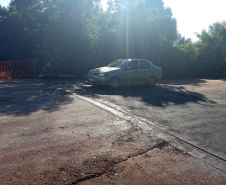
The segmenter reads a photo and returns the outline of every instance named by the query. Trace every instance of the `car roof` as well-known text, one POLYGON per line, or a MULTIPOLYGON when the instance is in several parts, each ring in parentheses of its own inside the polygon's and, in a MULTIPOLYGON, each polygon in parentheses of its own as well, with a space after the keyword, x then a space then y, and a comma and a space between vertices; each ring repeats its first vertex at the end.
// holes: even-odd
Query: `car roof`
POLYGON ((129 59, 120 59, 123 60, 130 60, 128 61, 133 60, 143 60, 150 61, 146 59, 141 59, 131 58, 129 59))
POLYGON ((117 59, 120 60, 129 60, 127 61, 136 60, 143 60, 149 62, 150 64, 155 66, 155 64, 154 64, 150 61, 146 59, 139 59, 133 58, 135 59, 132 58, 130 59, 117 59))

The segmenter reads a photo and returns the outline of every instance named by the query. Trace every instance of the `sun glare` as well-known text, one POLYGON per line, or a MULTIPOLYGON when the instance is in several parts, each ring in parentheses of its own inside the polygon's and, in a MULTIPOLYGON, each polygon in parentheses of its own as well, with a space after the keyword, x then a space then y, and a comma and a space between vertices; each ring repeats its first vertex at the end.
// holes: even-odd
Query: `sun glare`
POLYGON ((102 0, 101 3, 103 7, 103 10, 106 11, 107 9, 107 4, 108 0, 102 0))

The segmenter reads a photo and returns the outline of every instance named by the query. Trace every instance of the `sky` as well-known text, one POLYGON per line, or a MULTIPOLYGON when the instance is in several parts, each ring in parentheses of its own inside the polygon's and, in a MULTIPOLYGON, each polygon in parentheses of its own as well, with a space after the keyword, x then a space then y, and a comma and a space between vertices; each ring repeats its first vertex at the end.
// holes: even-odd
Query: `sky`
POLYGON ((187 37, 185 38, 190 38, 194 41, 198 40, 197 39, 195 32, 201 33, 203 29, 209 30, 208 29, 209 25, 210 25, 216 22, 221 22, 225 20, 226 20, 226 0, 163 0, 165 4, 165 7, 170 7, 172 10, 173 16, 177 21, 177 28, 179 32, 181 35, 187 37))
MULTIPOLYGON (((219 21, 221 22, 226 19, 226 0, 163 0, 165 4, 165 7, 169 7, 171 8, 173 13, 173 17, 177 20, 177 26, 179 33, 187 38, 191 38, 193 41, 197 41, 197 37, 196 37, 195 33, 200 33, 204 29, 208 30, 209 25, 210 25, 215 22, 219 21)), ((9 4, 10 0, 0 0, 0 4, 3 6, 7 6, 9 4)), ((102 0, 103 4, 106 4, 107 0, 102 0)))

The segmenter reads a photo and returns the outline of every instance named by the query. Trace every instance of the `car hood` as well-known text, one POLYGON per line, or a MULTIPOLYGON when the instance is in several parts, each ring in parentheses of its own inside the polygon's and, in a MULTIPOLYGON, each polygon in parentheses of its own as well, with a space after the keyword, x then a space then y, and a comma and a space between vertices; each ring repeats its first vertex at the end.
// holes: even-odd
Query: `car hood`
POLYGON ((98 73, 105 73, 113 71, 120 70, 120 68, 112 67, 100 67, 102 68, 98 68, 91 70, 92 74, 93 72, 98 73))

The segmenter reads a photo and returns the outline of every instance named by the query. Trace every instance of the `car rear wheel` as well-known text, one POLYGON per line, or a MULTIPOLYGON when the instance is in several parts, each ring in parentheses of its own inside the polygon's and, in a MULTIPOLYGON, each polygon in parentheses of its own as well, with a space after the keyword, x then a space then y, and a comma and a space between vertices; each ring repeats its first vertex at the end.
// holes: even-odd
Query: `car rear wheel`
POLYGON ((156 82, 156 78, 153 76, 151 77, 150 77, 148 81, 148 85, 152 87, 155 86, 156 82))
POLYGON ((120 79, 116 77, 113 77, 110 81, 109 86, 110 84, 110 88, 115 89, 117 89, 120 85, 120 79))

